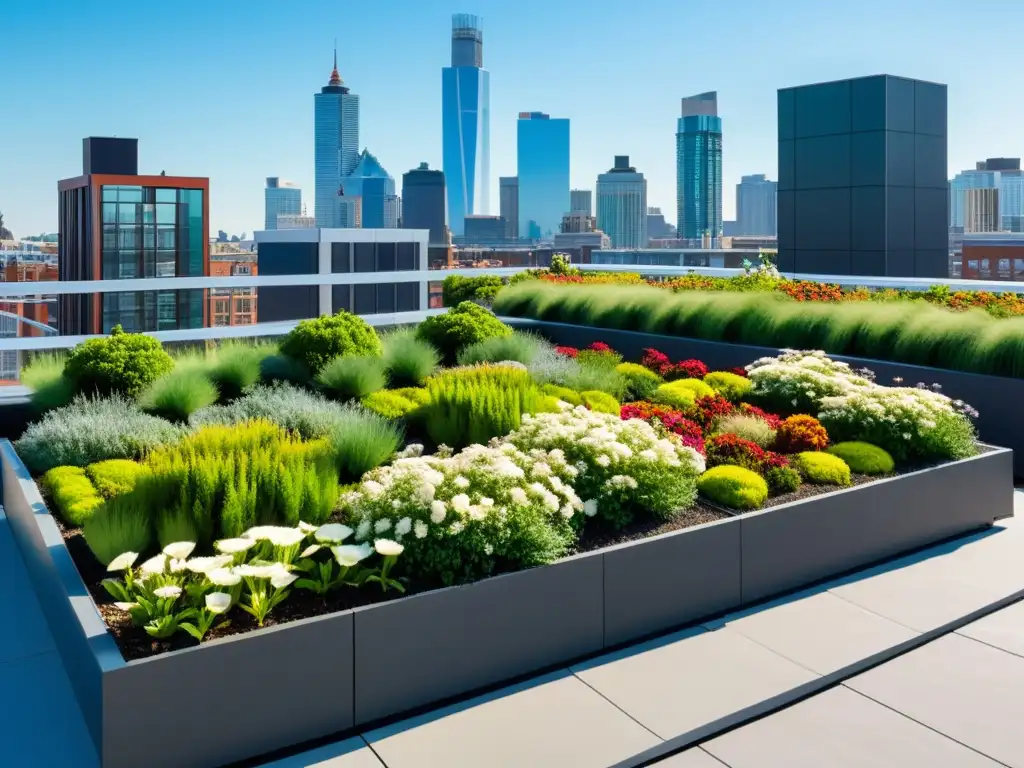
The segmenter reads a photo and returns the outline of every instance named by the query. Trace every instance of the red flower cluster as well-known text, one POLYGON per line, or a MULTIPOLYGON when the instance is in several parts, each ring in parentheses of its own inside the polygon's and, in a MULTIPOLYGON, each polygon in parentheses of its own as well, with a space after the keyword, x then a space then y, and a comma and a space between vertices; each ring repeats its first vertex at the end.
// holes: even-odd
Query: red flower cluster
POLYGON ((667 431, 679 436, 683 443, 703 454, 705 449, 701 426, 689 419, 682 412, 669 407, 644 401, 625 404, 620 408, 620 416, 622 420, 641 419, 653 424, 658 423, 667 431))
POLYGON ((641 361, 641 365, 664 377, 672 367, 672 363, 667 355, 653 348, 646 348, 641 361))
POLYGON ((734 434, 722 434, 713 436, 706 441, 706 449, 707 463, 709 467, 725 464, 737 465, 758 473, 764 473, 770 468, 788 466, 789 462, 787 458, 777 453, 765 450, 751 441, 741 438, 734 434))
POLYGON ((708 368, 702 361, 694 359, 685 360, 674 364, 667 355, 653 348, 646 348, 640 364, 665 378, 693 378, 702 379, 708 372, 708 368))
POLYGON ((716 394, 697 399, 693 408, 692 419, 704 429, 708 429, 717 418, 733 413, 734 405, 721 395, 716 394))
POLYGON ((579 351, 577 348, 569 346, 556 346, 554 349, 555 353, 562 356, 575 359, 579 355, 579 351))
POLYGON ((747 403, 741 403, 740 408, 743 413, 747 415, 759 418, 769 424, 772 428, 777 430, 782 421, 781 417, 766 411, 754 405, 747 403))
POLYGON ((729 369, 727 371, 736 375, 748 378, 748 374, 746 368, 742 367, 734 367, 729 369))
POLYGON ((708 374, 708 366, 701 361, 696 359, 689 359, 677 363, 673 372, 677 378, 687 378, 702 379, 708 374))
POLYGON ((785 453, 796 453, 808 451, 819 451, 824 449, 828 446, 829 440, 827 432, 817 419, 808 415, 794 415, 782 421, 778 426, 775 448, 785 453))
POLYGON ((598 341, 591 344, 588 349, 595 352, 612 354, 616 354, 614 350, 607 344, 603 342, 598 341))

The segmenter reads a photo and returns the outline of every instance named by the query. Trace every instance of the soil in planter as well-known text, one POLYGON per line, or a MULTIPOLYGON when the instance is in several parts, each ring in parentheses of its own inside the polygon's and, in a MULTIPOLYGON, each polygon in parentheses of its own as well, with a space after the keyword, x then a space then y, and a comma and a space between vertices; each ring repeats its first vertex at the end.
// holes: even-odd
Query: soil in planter
POLYGON ((635 520, 623 529, 614 529, 598 520, 589 521, 576 545, 576 553, 589 552, 617 544, 643 539, 732 517, 736 514, 717 508, 700 498, 694 507, 679 512, 670 520, 662 520, 648 517, 635 520))

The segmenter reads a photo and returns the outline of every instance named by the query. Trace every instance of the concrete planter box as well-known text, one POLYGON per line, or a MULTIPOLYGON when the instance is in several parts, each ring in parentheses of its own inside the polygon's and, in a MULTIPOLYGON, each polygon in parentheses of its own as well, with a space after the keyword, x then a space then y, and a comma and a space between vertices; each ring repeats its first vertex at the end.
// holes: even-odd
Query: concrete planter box
POLYGON ((126 663, 79 576, 53 518, 9 442, 0 442, 3 504, 104 767, 212 768, 346 731, 585 657, 932 543, 984 527, 1013 513, 1011 452, 1000 448, 967 460, 581 555, 539 568, 212 641, 201 646, 126 663), (171 748, 153 741, 153 733, 175 734, 171 748))
MULTIPOLYGON (((1014 475, 1024 478, 1024 409, 1018 406, 1024 400, 1024 380, 963 372, 854 357, 831 355, 834 359, 846 362, 856 368, 867 367, 875 372, 880 383, 891 383, 895 377, 902 378, 908 387, 920 382, 941 384, 944 394, 971 404, 981 412, 977 424, 981 438, 988 443, 1014 449, 1014 475)), ((520 318, 501 318, 507 323, 517 328, 536 331, 556 344, 584 347, 595 341, 604 341, 621 353, 628 360, 639 361, 645 348, 653 347, 676 359, 698 358, 712 369, 722 370, 746 365, 759 357, 779 355, 779 349, 632 331, 626 331, 539 321, 520 318)))

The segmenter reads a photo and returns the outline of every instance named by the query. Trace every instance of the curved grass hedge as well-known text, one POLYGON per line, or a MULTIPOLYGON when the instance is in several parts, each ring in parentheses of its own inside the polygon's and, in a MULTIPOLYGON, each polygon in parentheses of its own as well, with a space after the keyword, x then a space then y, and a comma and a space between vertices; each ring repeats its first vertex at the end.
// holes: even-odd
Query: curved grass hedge
POLYGON ((961 371, 1012 377, 1024 377, 1024 318, 994 318, 982 310, 952 311, 920 301, 892 303, 854 302, 843 304, 798 302, 776 294, 749 292, 686 292, 671 294, 656 287, 611 285, 562 285, 531 281, 503 288, 492 307, 498 315, 770 347, 823 350, 830 354, 854 356, 961 371))

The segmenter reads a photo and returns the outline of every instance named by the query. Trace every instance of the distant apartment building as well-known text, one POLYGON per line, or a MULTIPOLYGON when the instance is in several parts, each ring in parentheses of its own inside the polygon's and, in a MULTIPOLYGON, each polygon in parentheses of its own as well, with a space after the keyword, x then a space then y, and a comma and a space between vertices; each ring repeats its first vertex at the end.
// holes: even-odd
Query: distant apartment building
POLYGON ((996 232, 1000 231, 1000 208, 999 189, 993 188, 973 188, 965 190, 964 199, 964 233, 977 233, 996 232))
MULTIPOLYGON (((138 174, 137 139, 87 137, 83 141, 83 175, 58 182, 60 227, 58 269, 61 280, 116 280, 138 278, 197 277, 209 274, 209 180, 204 178, 138 174)), ((61 296, 58 313, 61 334, 107 334, 116 324, 131 332, 170 330, 204 327, 206 311, 203 290, 131 291, 61 296)))
POLYGON ((587 190, 575 189, 570 191, 570 212, 581 212, 589 215, 593 215, 593 195, 592 190, 587 190))
POLYGON ((506 239, 513 240, 519 238, 519 180, 517 176, 511 177, 499 177, 499 213, 506 223, 506 239))
POLYGON ((596 218, 581 211, 567 213, 562 218, 560 229, 560 233, 588 233, 597 230, 596 218))
POLYGON ((551 238, 558 230, 562 214, 568 209, 570 202, 570 123, 568 119, 552 118, 543 112, 520 112, 517 124, 517 161, 519 234, 531 239, 551 238))
POLYGON ((777 232, 777 183, 766 178, 764 174, 742 176, 741 181, 736 187, 737 235, 743 235, 774 236, 777 232))
MULTIPOLYGON (((257 307, 258 297, 256 288, 218 288, 209 290, 209 317, 211 326, 225 326, 250 325, 257 322, 257 307)), ((254 276, 258 274, 257 256, 253 254, 224 254, 210 256, 210 277, 234 276, 254 276)))
POLYGON ((961 278, 968 279, 1008 281, 1024 281, 1024 233, 1002 233, 964 233, 961 249, 961 278))
POLYGON ((302 214, 302 195, 301 190, 291 182, 275 177, 268 177, 266 181, 265 196, 265 230, 277 229, 279 216, 296 216, 302 214))
POLYGON ((676 232, 675 228, 667 222, 661 209, 657 207, 652 207, 647 209, 647 222, 648 236, 649 240, 670 238, 675 236, 676 232))
POLYGON ((642 248, 647 246, 647 183, 642 173, 630 166, 628 156, 615 156, 613 168, 597 177, 597 224, 599 229, 607 234, 614 248, 642 248))
POLYGON ((437 170, 431 170, 425 161, 416 168, 405 173, 402 178, 402 208, 401 227, 405 229, 427 229, 430 233, 429 241, 432 245, 446 242, 446 197, 444 172, 437 170))
POLYGON ((332 219, 335 223, 335 228, 362 228, 363 224, 362 209, 362 198, 355 196, 338 195, 334 198, 332 219))

